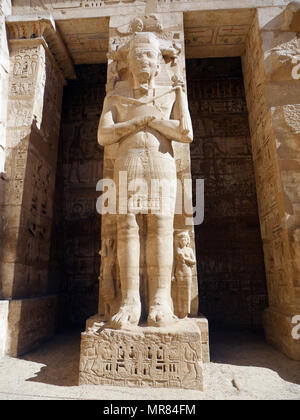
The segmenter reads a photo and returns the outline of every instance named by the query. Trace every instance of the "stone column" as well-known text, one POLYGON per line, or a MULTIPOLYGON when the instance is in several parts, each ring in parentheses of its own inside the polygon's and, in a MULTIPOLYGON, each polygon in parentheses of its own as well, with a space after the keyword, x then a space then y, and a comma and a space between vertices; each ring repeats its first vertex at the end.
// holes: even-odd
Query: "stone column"
POLYGON ((9 300, 7 341, 6 346, 6 353, 15 356, 25 352, 53 334, 56 320, 56 305, 57 295, 49 295, 48 273, 49 253, 54 202, 53 202, 63 86, 65 82, 63 75, 47 46, 44 38, 52 24, 46 21, 30 23, 8 22, 10 50, 10 59, 6 141, 5 177, 1 181, 4 187, 0 202, 1 220, 0 234, 1 248, 0 258, 1 266, 0 298, 9 300))
MULTIPOLYGON (((9 1, 2 1, 0 4, 0 96, 1 100, 0 117, 0 173, 4 172, 5 151, 5 141, 6 137, 5 132, 6 124, 7 102, 8 77, 9 67, 9 56, 8 47, 5 24, 5 18, 11 11, 11 5, 9 1)), ((1 195, 1 189, 0 192, 1 195)))
MULTIPOLYGON (((7 103, 8 98, 7 97, 9 73, 9 57, 8 46, 5 23, 5 16, 9 15, 11 11, 11 5, 10 1, 2 1, 0 4, 0 201, 3 196, 4 188, 3 190, 4 184, 3 180, 4 178, 5 154, 6 136, 6 125, 7 103)), ((9 300, 0 300, 0 357, 4 355, 6 347, 7 337, 8 309, 9 300)), ((0 247, 3 245, 0 241, 0 247)))
POLYGON ((259 8, 248 38, 247 49, 243 59, 246 92, 248 104, 254 163, 255 168, 259 211, 266 269, 269 300, 269 307, 264 314, 264 323, 266 339, 291 358, 300 360, 300 341, 293 338, 292 331, 294 327, 293 317, 300 313, 300 187, 300 70, 297 74, 296 64, 300 62, 299 42, 297 33, 300 29, 300 12, 299 1, 298 6, 294 4, 287 8, 279 7, 259 8))

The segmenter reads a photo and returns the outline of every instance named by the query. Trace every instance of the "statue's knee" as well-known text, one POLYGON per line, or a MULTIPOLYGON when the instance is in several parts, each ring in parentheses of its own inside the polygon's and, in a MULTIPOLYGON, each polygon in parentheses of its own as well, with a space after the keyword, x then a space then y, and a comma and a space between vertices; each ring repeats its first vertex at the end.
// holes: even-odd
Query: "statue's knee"
POLYGON ((128 214, 130 215, 119 216, 118 221, 118 229, 124 232, 134 231, 138 231, 138 226, 137 224, 135 215, 132 215, 128 214))
POLYGON ((173 217, 171 217, 164 215, 157 215, 153 217, 148 221, 148 224, 149 230, 152 234, 157 235, 162 235, 163 237, 168 236, 173 236, 173 217))

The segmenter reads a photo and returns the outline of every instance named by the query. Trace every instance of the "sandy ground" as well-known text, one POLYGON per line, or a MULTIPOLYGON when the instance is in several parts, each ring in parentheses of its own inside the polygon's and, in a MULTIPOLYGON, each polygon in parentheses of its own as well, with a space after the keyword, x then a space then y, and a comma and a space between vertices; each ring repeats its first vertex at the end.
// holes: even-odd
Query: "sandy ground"
POLYGON ((279 399, 293 399, 300 400, 300 362, 292 361, 265 343, 262 335, 248 332, 216 332, 210 334, 211 352, 211 363, 204 366, 204 380, 205 388, 204 392, 178 389, 142 389, 87 385, 77 386, 80 342, 80 331, 71 331, 57 336, 37 349, 19 358, 4 357, 0 359, 0 399, 5 400, 45 400, 72 399, 122 400, 231 400, 246 399, 250 400, 279 399))

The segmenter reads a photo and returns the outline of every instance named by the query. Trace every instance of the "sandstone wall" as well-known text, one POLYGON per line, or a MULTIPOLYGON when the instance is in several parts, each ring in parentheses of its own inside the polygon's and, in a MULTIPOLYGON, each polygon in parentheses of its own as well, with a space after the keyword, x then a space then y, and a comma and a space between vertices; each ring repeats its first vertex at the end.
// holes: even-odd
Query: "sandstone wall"
MULTIPOLYGON (((7 37, 5 23, 5 16, 11 13, 11 6, 9 1, 1 1, 0 4, 0 203, 3 199, 5 188, 5 158, 6 136, 6 125, 8 94, 9 66, 9 55, 7 37)), ((2 301, 0 304, 0 357, 5 354, 7 341, 8 315, 8 301, 2 301)), ((1 240, 0 242, 0 249, 1 247, 1 240)))
POLYGON ((69 325, 83 325, 88 317, 98 312, 98 278, 100 270, 100 262, 99 251, 101 247, 101 217, 96 211, 96 201, 100 193, 96 191, 96 184, 102 178, 103 150, 97 143, 97 131, 100 115, 105 94, 106 72, 106 65, 92 65, 90 66, 77 66, 76 70, 79 80, 70 83, 65 87, 63 102, 62 122, 60 136, 60 153, 56 185, 57 190, 56 225, 53 236, 51 264, 51 276, 54 282, 60 275, 63 279, 62 300, 66 304, 65 319, 69 325))
MULTIPOLYGON (((0 96, 1 100, 0 115, 0 173, 4 172, 5 157, 6 129, 7 98, 8 90, 9 62, 9 55, 7 37, 5 25, 5 16, 10 14, 11 9, 10 2, 6 1, 1 1, 0 4, 0 96)), ((0 193, 1 195, 2 186, 0 183, 0 193)))
POLYGON ((262 312, 267 305, 267 296, 263 256, 258 217, 255 181, 247 109, 240 58, 235 58, 218 59, 187 60, 188 93, 194 132, 194 141, 191 146, 192 172, 193 178, 201 178, 205 180, 205 207, 204 224, 195 227, 195 231, 199 285, 199 301, 200 311, 208 317, 210 326, 262 327, 262 312))

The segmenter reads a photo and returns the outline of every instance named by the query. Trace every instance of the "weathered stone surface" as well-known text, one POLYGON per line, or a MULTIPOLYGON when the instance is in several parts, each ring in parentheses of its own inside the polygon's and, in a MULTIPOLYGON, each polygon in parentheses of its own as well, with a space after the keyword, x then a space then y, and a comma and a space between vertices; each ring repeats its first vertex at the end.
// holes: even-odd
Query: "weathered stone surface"
MULTIPOLYGON (((30 297, 54 291, 65 281, 72 293, 66 301, 71 302, 70 316, 77 322, 96 306, 96 274, 98 270, 99 228, 95 229, 95 181, 101 177, 102 165, 97 163, 100 157, 92 145, 103 96, 102 86, 84 97, 75 97, 68 129, 61 135, 66 144, 64 162, 66 177, 66 207, 67 233, 60 231, 57 237, 61 239, 53 255, 55 261, 62 261, 64 250, 61 244, 67 243, 66 259, 69 271, 65 280, 58 280, 59 262, 54 262, 53 283, 49 284, 48 271, 58 136, 63 78, 58 67, 70 78, 74 77, 72 58, 77 63, 96 63, 106 60, 106 51, 122 44, 127 35, 117 22, 127 23, 129 15, 144 16, 162 12, 164 23, 171 21, 166 34, 182 51, 178 65, 184 79, 184 43, 189 57, 244 55, 243 60, 258 203, 268 283, 269 309, 264 316, 267 338, 292 357, 296 357, 297 343, 288 338, 291 316, 300 312, 299 259, 300 202, 299 115, 299 52, 300 10, 299 1, 277 0, 264 1, 212 0, 205 2, 201 0, 161 0, 63 1, 59 2, 18 0, 13 5, 13 17, 6 18, 10 40, 10 64, 4 18, 10 14, 10 2, 6 0, 0 4, 0 90, 1 98, 0 121, 0 173, 0 198, 1 213, 0 232, 0 255, 2 280, 0 298, 30 297), (86 225, 80 225, 84 213, 86 225), (55 29, 56 24, 63 38, 55 29)), ((235 173, 240 177, 238 185, 248 191, 248 205, 245 200, 234 200, 225 208, 223 197, 209 216, 229 214, 234 208, 255 211, 254 182, 242 178, 251 173, 249 133, 236 134, 246 127, 245 103, 234 94, 232 102, 200 100, 200 104, 192 97, 196 130, 203 146, 192 164, 197 172, 197 158, 209 181, 209 191, 219 195, 221 180, 226 178, 233 186, 235 173), (238 163, 223 157, 221 136, 227 137, 226 149, 235 151, 240 158, 238 163), (214 118, 203 114, 223 113, 225 108, 236 115, 230 119, 214 118), (213 139, 213 151, 204 139, 213 139), (239 151, 242 143, 245 150, 243 160, 239 151)), ((258 317, 266 299, 261 274, 254 281, 252 272, 242 278, 230 269, 246 262, 253 267, 263 267, 257 253, 252 255, 242 247, 245 255, 232 262, 231 257, 212 264, 210 260, 197 256, 204 268, 227 274, 219 283, 218 294, 230 284, 231 291, 237 292, 237 303, 244 289, 252 324, 259 325, 258 317)), ((115 242, 115 218, 109 218, 103 224, 103 250, 108 247, 108 253, 102 256, 104 277, 110 278, 110 248, 115 242)), ((174 146, 177 176, 189 176, 190 168, 188 145, 174 146)), ((113 177, 116 148, 106 150, 103 163, 105 176, 113 177)), ((197 313, 197 277, 193 268, 191 313, 197 313)), ((107 89, 114 88, 116 73, 110 56, 107 89)), ((144 268, 141 274, 141 294, 147 303, 148 291, 144 268)), ((161 60, 162 70, 171 75, 176 65, 174 55, 166 67, 161 60)), ((175 314, 179 313, 176 302, 176 282, 172 283, 172 294, 175 314)), ((202 280, 208 294, 212 284, 208 275, 202 280)), ((237 243, 247 232, 236 226, 237 243)), ((174 226, 178 230, 182 229, 182 218, 178 217, 174 226)), ((223 232, 220 228, 214 241, 222 241, 223 232)), ((158 80, 157 86, 167 86, 167 78, 158 80)), ((189 294, 189 280, 185 279, 184 288, 189 294)), ((145 237, 146 229, 144 224, 141 228, 141 237, 145 237)), ((194 235, 191 229, 189 234, 194 247, 194 235)), ((99 313, 106 312, 99 302, 99 313)), ((122 67, 122 82, 127 79, 122 67)), ((61 227, 56 219, 56 233, 61 227)), ((207 82, 207 88, 213 88, 213 84, 207 82)))
MULTIPOLYGON (((65 80, 44 40, 27 33, 28 26, 24 25, 20 33, 17 29, 12 37, 12 26, 9 27, 10 49, 8 75, 6 130, 5 175, 0 179, 3 186, 0 196, 1 214, 0 239, 1 243, 0 252, 1 273, 0 284, 0 299, 11 299, 9 305, 7 336, 7 353, 11 355, 22 354, 50 336, 54 333, 56 312, 56 298, 47 296, 50 289, 48 282, 48 270, 56 167, 61 107, 62 91, 65 80)), ((42 24, 35 29, 47 30, 42 24)), ((39 33, 50 39, 52 35, 39 33)))
MULTIPOLYGON (((208 320, 204 315, 199 314, 197 318, 189 318, 190 321, 196 324, 199 329, 201 333, 202 360, 202 363, 209 363, 210 361, 209 335, 209 331, 208 320)), ((92 328, 94 324, 98 324, 107 322, 98 314, 91 317, 86 320, 86 325, 85 327, 87 331, 92 328)))
POLYGON ((200 314, 197 318, 192 318, 192 321, 196 323, 201 332, 201 337, 202 357, 202 362, 205 363, 209 363, 210 361, 210 355, 209 334, 209 330, 208 319, 204 316, 200 314))
POLYGON ((92 327, 82 334, 81 343, 80 376, 79 384, 96 384, 141 387, 161 387, 195 389, 203 390, 201 339, 201 332, 192 320, 181 320, 175 326, 162 328, 148 327, 135 327, 133 331, 113 330, 107 327, 102 323, 94 323, 92 327))
MULTIPOLYGON (((193 224, 188 225, 185 213, 175 214, 177 180, 190 177, 189 145, 193 136, 185 89, 185 75, 183 59, 183 23, 181 14, 175 14, 171 17, 164 15, 113 17, 110 21, 110 52, 108 65, 107 92, 98 129, 98 141, 104 148, 104 177, 113 165, 113 173, 109 173, 116 186, 117 209, 109 211, 109 217, 102 216, 102 259, 100 277, 100 297, 104 299, 106 317, 111 318, 116 328, 122 328, 129 323, 137 325, 141 316, 147 316, 149 325, 156 326, 167 325, 174 321, 173 306, 175 314, 183 317, 176 297, 171 304, 172 275, 174 263, 173 236, 185 230, 193 247, 193 224), (153 181, 167 184, 169 191, 153 196, 153 181), (148 192, 127 193, 134 182, 144 182, 148 192), (120 186, 126 172, 125 196, 120 186), (181 174, 177 174, 176 162, 182 167, 181 174), (126 200, 126 208, 119 205, 126 200), (105 298, 106 291, 113 291, 105 298), (158 202, 158 209, 152 206, 158 202)), ((195 285, 195 271, 192 266, 189 275, 189 313, 195 313, 197 305, 197 291, 195 285)), ((178 277, 174 283, 178 290, 172 297, 181 294, 178 277)), ((191 203, 191 189, 184 193, 191 203)))
POLYGON ((213 57, 234 57, 242 55, 245 49, 246 41, 250 27, 254 17, 255 12, 253 9, 225 10, 204 11, 201 6, 201 10, 195 11, 185 11, 184 16, 185 42, 186 58, 213 57))
POLYGON ((56 323, 56 296, 48 296, 48 297, 14 300, 9 301, 8 328, 7 349, 6 351, 9 356, 18 356, 37 346, 49 338, 54 334, 56 323))
POLYGON ((87 318, 96 313, 98 308, 99 280, 100 263, 99 252, 101 245, 101 217, 96 210, 96 201, 99 195, 95 188, 98 181, 102 178, 103 154, 103 149, 97 145, 97 131, 101 109, 99 105, 104 101, 107 65, 76 66, 77 80, 69 82, 64 91, 60 137, 60 145, 57 172, 55 205, 50 273, 50 285, 57 283, 57 279, 61 278, 62 287, 67 287, 68 303, 64 317, 65 322, 74 325, 84 325, 87 318))
POLYGON ((0 293, 5 298, 20 298, 31 297, 47 293, 47 276, 51 231, 55 177, 63 79, 54 65, 44 45, 40 40, 32 39, 12 42, 10 50, 10 72, 8 104, 5 187, 1 204, 2 213, 0 237, 3 244, 1 248, 0 259, 3 265, 0 293))
POLYGON ((268 15, 260 13, 252 26, 244 59, 244 70, 252 143, 261 228, 264 250, 270 308, 264 313, 264 325, 267 339, 292 358, 299 358, 299 342, 291 337, 292 326, 291 321, 292 317, 300 312, 297 284, 297 259, 294 245, 297 241, 295 233, 300 226, 298 173, 299 165, 297 154, 299 137, 298 128, 299 112, 298 108, 299 96, 294 93, 299 91, 299 80, 292 76, 292 68, 295 63, 294 59, 299 53, 298 37, 286 28, 284 32, 274 28, 271 14, 269 18, 272 24, 268 24, 268 15), (257 101, 258 89, 261 93, 260 101, 257 101))
POLYGON ((280 349, 284 353, 294 360, 300 360, 300 339, 295 339, 292 334, 292 330, 295 326, 292 322, 292 316, 280 312, 275 308, 270 307, 264 313, 264 318, 265 336, 267 341, 271 344, 280 349))
MULTIPOLYGON (((8 83, 9 61, 9 54, 7 42, 7 37, 5 23, 5 16, 11 13, 11 5, 9 1, 2 1, 0 7, 0 73, 0 98, 1 103, 0 110, 0 174, 4 172, 5 160, 6 134, 7 116, 8 90, 8 83)), ((3 189, 3 180, 4 179, 0 178, 0 196, 3 189)))
MULTIPOLYGON (((104 176, 108 169, 116 189, 116 208, 108 208, 109 217, 102 218, 102 236, 100 282, 100 299, 103 303, 103 317, 109 321, 109 326, 119 331, 108 330, 100 323, 98 336, 96 324, 82 336, 80 374, 80 383, 115 384, 160 387, 182 387, 202 389, 202 373, 199 363, 202 359, 201 348, 201 332, 193 322, 188 320, 179 321, 177 316, 183 319, 194 310, 191 306, 197 293, 193 284, 195 277, 195 258, 193 249, 190 245, 193 233, 192 223, 187 222, 188 215, 182 211, 175 217, 176 193, 178 189, 176 162, 181 163, 186 177, 190 177, 190 163, 188 145, 193 140, 193 134, 185 89, 185 76, 183 58, 183 28, 182 15, 176 13, 172 16, 141 16, 113 17, 110 22, 110 49, 105 99, 98 129, 98 143, 104 147, 104 176), (140 319, 145 317, 150 329, 139 327, 140 319), (158 191, 153 195, 153 182, 160 182, 158 191), (134 182, 139 183, 141 190, 130 189, 134 182), (172 275, 175 280, 176 292, 172 294, 172 275), (125 193, 121 186, 125 173, 126 177, 125 193), (113 232, 108 230, 113 218, 115 226, 113 232), (174 258, 174 235, 177 239, 174 258), (93 340, 91 335, 95 334, 98 341, 93 340), (167 187, 162 188, 162 182, 167 183, 167 187), (144 191, 141 181, 147 187, 144 191), (94 361, 88 355, 94 355, 94 361)), ((192 198, 190 188, 185 194, 191 202, 192 198)))
POLYGON ((6 354, 7 335, 8 325, 9 300, 0 300, 0 358, 6 354))
POLYGON ((25 17, 21 16, 21 17, 8 16, 6 20, 8 31, 8 37, 12 42, 13 40, 39 38, 41 40, 45 40, 44 45, 47 50, 49 45, 51 45, 51 51, 53 55, 49 55, 54 66, 57 66, 57 70, 61 70, 68 79, 75 79, 76 75, 74 69, 73 64, 68 51, 59 33, 56 29, 52 18, 41 16, 25 17))
POLYGON ((237 56, 242 54, 245 50, 247 36, 251 23, 256 12, 255 7, 259 7, 262 13, 271 9, 274 16, 278 14, 282 16, 281 21, 285 23, 285 7, 286 1, 270 2, 269 7, 261 0, 256 2, 252 0, 242 2, 223 0, 221 5, 219 0, 206 2, 199 0, 182 1, 177 0, 171 1, 139 0, 93 1, 87 0, 83 2, 75 1, 66 1, 53 4, 43 2, 43 5, 36 4, 14 4, 13 12, 16 16, 14 20, 26 21, 18 26, 18 31, 23 31, 27 27, 33 27, 30 18, 34 24, 33 16, 38 10, 45 23, 46 13, 51 13, 75 64, 86 64, 105 63, 108 49, 109 29, 109 16, 132 15, 145 15, 156 13, 184 12, 185 41, 187 58, 237 56), (72 20, 76 18, 76 26, 72 20), (26 19, 22 18, 25 13, 26 19))
POLYGON ((257 206, 256 189, 246 100, 240 58, 188 60, 186 64, 187 72, 189 104, 194 131, 194 140, 191 146, 191 155, 192 177, 196 179, 204 179, 205 186, 204 207, 204 222, 195 228, 195 237, 197 256, 197 267, 199 287, 199 305, 201 313, 205 314, 212 325, 260 328, 262 324, 262 312, 267 306, 267 296, 265 272, 257 206))
MULTIPOLYGON (((205 179, 205 201, 206 205, 204 223, 196 228, 197 261, 199 276, 201 310, 215 323, 223 322, 229 326, 261 326, 261 312, 267 305, 267 295, 256 204, 255 180, 253 173, 250 140, 240 64, 238 59, 219 59, 215 60, 187 60, 188 95, 191 114, 194 127, 194 141, 191 146, 192 177, 205 179), (236 257, 235 250, 237 246, 246 257, 236 257), (225 214, 229 222, 224 223, 225 214)), ((104 99, 104 85, 106 78, 106 65, 76 66, 78 80, 66 86, 62 125, 61 140, 64 144, 63 159, 65 178, 59 178, 57 188, 64 188, 64 195, 56 201, 56 211, 64 200, 64 213, 53 236, 53 249, 57 252, 61 247, 61 256, 52 257, 52 262, 64 258, 64 282, 68 284, 69 302, 69 323, 80 324, 97 311, 100 235, 100 217, 94 210, 97 195, 93 187, 102 176, 102 151, 93 141, 97 135, 99 112, 98 103, 104 99)), ((52 277, 51 284, 57 280, 59 273, 52 277)))
POLYGON ((83 18, 81 17, 90 18, 97 16, 107 16, 116 15, 116 11, 121 15, 152 13, 158 12, 163 13, 191 11, 204 10, 230 9, 234 10, 238 9, 265 8, 275 6, 287 6, 291 0, 246 0, 241 3, 239 0, 212 0, 204 2, 201 0, 108 0, 99 1, 87 0, 82 1, 78 0, 70 0, 53 3, 52 0, 48 0, 41 2, 36 2, 33 4, 28 0, 17 0, 13 5, 13 14, 17 15, 22 14, 51 13, 55 19, 61 20, 66 19, 83 18))

